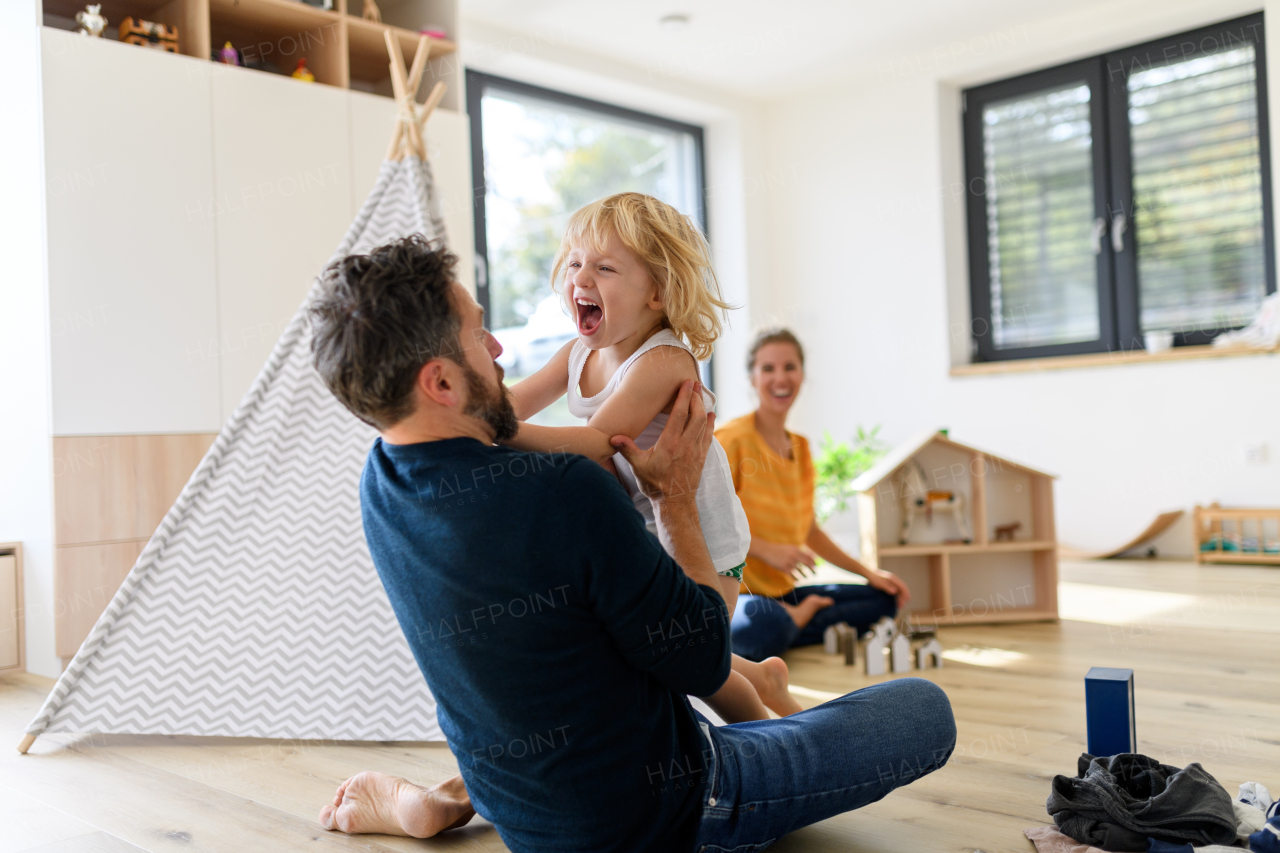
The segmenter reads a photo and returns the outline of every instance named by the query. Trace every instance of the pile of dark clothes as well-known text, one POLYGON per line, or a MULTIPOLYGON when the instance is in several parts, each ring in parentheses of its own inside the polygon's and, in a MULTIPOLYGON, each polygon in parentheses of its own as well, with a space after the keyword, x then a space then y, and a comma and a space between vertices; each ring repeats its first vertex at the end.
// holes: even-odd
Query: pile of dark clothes
POLYGON ((1148 840, 1181 846, 1230 845, 1237 840, 1237 823, 1231 798, 1223 787, 1197 762, 1180 769, 1139 754, 1120 754, 1103 758, 1084 754, 1079 757, 1077 777, 1055 776, 1046 808, 1061 832, 1081 843, 1111 851, 1148 851, 1148 840))

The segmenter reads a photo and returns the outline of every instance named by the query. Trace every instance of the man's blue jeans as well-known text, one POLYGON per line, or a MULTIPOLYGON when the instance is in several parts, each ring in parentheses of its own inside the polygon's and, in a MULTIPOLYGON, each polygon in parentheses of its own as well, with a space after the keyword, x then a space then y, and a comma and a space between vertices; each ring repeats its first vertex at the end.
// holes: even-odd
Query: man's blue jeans
POLYGON ((781 654, 791 647, 821 643, 825 628, 839 622, 847 622, 861 634, 882 617, 897 615, 895 598, 868 585, 858 584, 828 584, 797 587, 780 599, 794 605, 810 595, 826 595, 836 600, 834 604, 817 612, 811 621, 803 630, 797 627, 778 599, 753 595, 744 595, 739 598, 731 624, 733 651, 748 660, 757 661, 781 654))
POLYGON ((942 689, 921 678, 902 678, 868 687, 789 717, 717 727, 706 725, 713 749, 707 757, 708 777, 703 793, 703 810, 695 847, 696 853, 749 853, 763 849, 791 831, 871 803, 941 767, 952 754, 957 736, 950 703, 942 689))

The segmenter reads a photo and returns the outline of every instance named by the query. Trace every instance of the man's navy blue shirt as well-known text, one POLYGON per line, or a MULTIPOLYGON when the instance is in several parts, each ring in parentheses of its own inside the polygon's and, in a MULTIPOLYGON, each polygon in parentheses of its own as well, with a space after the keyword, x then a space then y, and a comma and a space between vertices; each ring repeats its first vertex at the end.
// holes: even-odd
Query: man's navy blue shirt
POLYGON ((524 453, 463 438, 395 446, 378 439, 370 450, 361 485, 364 528, 373 559, 403 630, 438 705, 437 715, 478 813, 493 823, 512 851, 591 850, 691 850, 709 755, 707 743, 684 694, 709 695, 726 681, 731 660, 727 615, 719 592, 695 584, 664 551, 615 479, 584 456, 524 453))

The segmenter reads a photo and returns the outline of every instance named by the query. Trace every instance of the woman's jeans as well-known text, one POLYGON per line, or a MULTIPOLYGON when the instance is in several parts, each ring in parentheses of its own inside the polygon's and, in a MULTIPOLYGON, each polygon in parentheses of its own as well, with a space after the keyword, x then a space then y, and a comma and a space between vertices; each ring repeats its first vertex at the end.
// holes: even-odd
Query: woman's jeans
POLYGON ((702 794, 703 810, 694 850, 698 853, 747 853, 763 849, 782 836, 801 827, 865 806, 943 766, 955 747, 956 728, 949 700, 939 687, 921 678, 901 678, 862 689, 789 717, 719 727, 703 725, 712 745, 707 756, 708 780, 702 794))
POLYGON ((780 599, 794 605, 810 595, 826 595, 836 600, 832 606, 819 610, 804 629, 798 628, 778 599, 753 595, 743 595, 738 600, 731 625, 733 651, 740 656, 756 662, 781 654, 790 647, 821 643, 825 629, 831 625, 846 622, 857 630, 860 636, 884 616, 895 616, 897 611, 895 598, 868 585, 858 584, 830 584, 826 585, 797 587, 780 599))

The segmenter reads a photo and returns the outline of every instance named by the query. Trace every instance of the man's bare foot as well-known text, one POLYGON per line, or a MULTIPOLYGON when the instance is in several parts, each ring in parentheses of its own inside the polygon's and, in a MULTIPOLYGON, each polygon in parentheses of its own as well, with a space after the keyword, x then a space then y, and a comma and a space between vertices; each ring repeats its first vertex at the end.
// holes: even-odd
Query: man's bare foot
POLYGON ((798 628, 805 628, 817 612, 834 604, 834 599, 826 596, 816 595, 810 595, 800 601, 800 605, 792 605, 784 601, 779 602, 787 611, 798 628))
POLYGON ((377 772, 366 771, 349 778, 338 787, 332 804, 323 806, 318 819, 324 828, 354 834, 368 833, 426 838, 467 823, 475 815, 460 775, 427 790, 404 779, 377 772))
POLYGON ((780 716, 785 716, 805 710, 789 692, 789 669, 784 661, 777 657, 770 657, 759 663, 761 679, 755 686, 763 704, 780 716))

